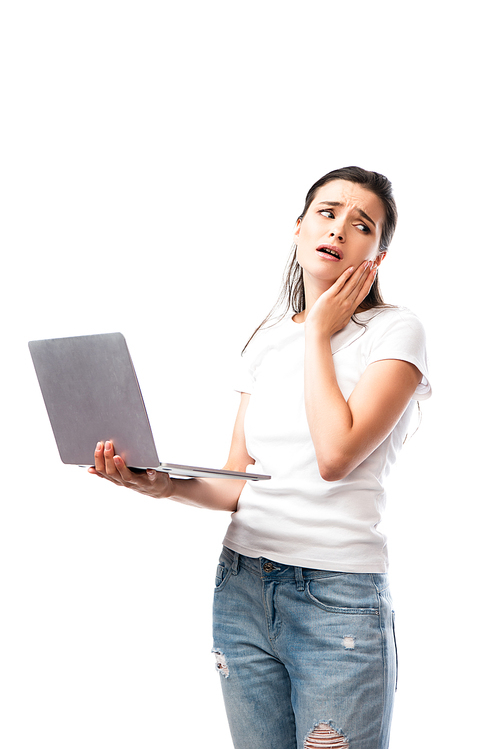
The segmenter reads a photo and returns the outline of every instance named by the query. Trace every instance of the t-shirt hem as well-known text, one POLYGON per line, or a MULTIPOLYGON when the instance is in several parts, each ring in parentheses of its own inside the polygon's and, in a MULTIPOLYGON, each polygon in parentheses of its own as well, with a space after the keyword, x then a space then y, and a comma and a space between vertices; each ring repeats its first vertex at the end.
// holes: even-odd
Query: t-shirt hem
POLYGON ((388 565, 386 560, 379 560, 371 562, 362 563, 347 563, 344 561, 332 559, 328 560, 307 558, 306 557, 284 554, 262 548, 258 550, 245 547, 242 545, 226 537, 223 542, 223 545, 235 552, 253 558, 263 557, 272 561, 291 566, 336 572, 357 573, 372 573, 376 574, 387 573, 388 569, 388 565))

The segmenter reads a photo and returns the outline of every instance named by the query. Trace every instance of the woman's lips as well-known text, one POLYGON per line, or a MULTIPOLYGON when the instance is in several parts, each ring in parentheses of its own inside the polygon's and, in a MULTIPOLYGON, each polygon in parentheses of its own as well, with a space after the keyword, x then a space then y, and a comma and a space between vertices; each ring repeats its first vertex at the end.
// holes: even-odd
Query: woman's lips
POLYGON ((338 247, 332 245, 324 244, 317 247, 316 251, 320 253, 324 257, 333 261, 339 261, 343 259, 343 255, 341 251, 338 247))

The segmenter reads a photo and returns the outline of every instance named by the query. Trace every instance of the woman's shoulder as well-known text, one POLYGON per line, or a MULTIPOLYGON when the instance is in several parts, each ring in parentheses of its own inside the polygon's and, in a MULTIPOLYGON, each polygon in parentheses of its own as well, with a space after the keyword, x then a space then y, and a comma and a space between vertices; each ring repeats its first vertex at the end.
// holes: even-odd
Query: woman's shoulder
POLYGON ((292 319, 294 313, 290 313, 281 318, 272 321, 257 329, 257 330, 247 344, 243 352, 244 356, 253 357, 263 351, 278 345, 282 345, 284 340, 300 335, 304 326, 294 323, 292 319))
POLYGON ((354 316, 355 322, 362 325, 366 325, 369 330, 378 330, 389 329, 393 327, 402 327, 407 326, 417 330, 425 331, 423 325, 419 317, 411 310, 404 306, 386 305, 387 306, 378 307, 358 313, 354 316))
POLYGON ((405 307, 398 306, 391 307, 387 306, 361 313, 360 317, 364 316, 364 320, 358 320, 361 324, 366 326, 367 335, 365 339, 364 353, 368 364, 384 359, 400 359, 414 364, 421 371, 422 379, 416 391, 415 398, 421 400, 430 397, 432 391, 429 383, 425 331, 421 321, 414 312, 405 307))

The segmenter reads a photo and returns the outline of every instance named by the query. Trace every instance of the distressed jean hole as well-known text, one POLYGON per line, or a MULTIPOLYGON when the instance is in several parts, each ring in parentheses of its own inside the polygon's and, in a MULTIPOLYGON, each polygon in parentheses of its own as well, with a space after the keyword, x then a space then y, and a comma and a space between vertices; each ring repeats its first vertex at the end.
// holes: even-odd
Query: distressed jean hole
POLYGON ((228 678, 229 674, 229 670, 227 664, 226 659, 223 653, 219 650, 213 650, 216 658, 216 668, 223 677, 228 678))
POLYGON ((345 636, 343 639, 343 645, 345 649, 352 650, 355 648, 355 638, 352 636, 345 636))
POLYGON ((349 745, 347 739, 332 728, 326 723, 321 723, 313 729, 313 730, 306 738, 304 744, 304 749, 347 749, 349 745))

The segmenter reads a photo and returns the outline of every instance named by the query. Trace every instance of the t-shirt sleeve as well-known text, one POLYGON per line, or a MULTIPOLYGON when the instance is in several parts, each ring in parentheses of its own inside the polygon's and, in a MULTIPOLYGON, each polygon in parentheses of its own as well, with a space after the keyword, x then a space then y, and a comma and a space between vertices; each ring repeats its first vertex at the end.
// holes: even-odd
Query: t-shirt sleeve
POLYGON ((233 387, 237 393, 248 393, 252 394, 255 382, 253 359, 251 350, 247 349, 243 353, 236 357, 233 369, 233 387))
POLYGON ((233 379, 233 386, 235 391, 242 393, 247 393, 251 394, 253 392, 254 382, 254 378, 251 363, 251 358, 246 352, 242 355, 240 355, 236 361, 233 379))
POLYGON ((429 379, 427 359, 425 331, 421 322, 412 312, 403 308, 395 308, 390 310, 390 314, 379 316, 373 329, 372 341, 368 355, 367 365, 379 360, 392 359, 407 361, 415 365, 421 373, 422 377, 412 398, 416 400, 425 400, 431 396, 432 391, 429 379))

